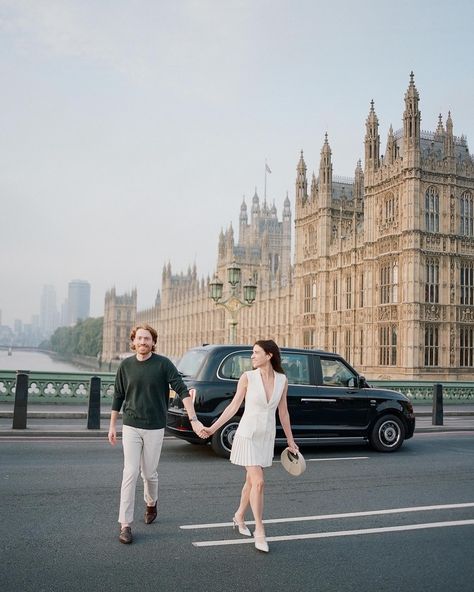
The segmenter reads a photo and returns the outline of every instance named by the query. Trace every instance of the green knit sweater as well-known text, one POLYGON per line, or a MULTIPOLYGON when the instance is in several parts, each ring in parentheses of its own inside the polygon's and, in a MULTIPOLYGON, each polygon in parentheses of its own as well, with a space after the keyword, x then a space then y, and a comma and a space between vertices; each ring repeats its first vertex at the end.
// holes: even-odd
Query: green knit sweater
POLYGON ((151 357, 144 361, 139 361, 135 355, 123 360, 117 371, 115 382, 115 390, 111 410, 120 411, 123 404, 123 424, 137 428, 150 429, 160 429, 165 427, 166 423, 170 386, 183 399, 190 395, 188 390, 174 364, 166 357, 153 353, 151 357))

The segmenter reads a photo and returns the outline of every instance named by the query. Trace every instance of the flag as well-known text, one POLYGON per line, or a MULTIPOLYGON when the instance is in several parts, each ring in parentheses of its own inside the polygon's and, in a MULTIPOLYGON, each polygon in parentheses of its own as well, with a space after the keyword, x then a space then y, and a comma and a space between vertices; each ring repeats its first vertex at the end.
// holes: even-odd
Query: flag
POLYGON ((270 168, 266 162, 265 164, 265 168, 266 172, 270 173, 272 172, 270 168))

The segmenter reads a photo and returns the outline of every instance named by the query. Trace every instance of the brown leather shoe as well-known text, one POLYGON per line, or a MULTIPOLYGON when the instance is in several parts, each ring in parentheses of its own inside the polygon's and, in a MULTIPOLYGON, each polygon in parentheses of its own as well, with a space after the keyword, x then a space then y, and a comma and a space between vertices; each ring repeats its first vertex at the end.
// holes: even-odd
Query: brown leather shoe
POLYGON ((129 527, 125 527, 121 528, 119 537, 119 541, 124 544, 128 544, 132 543, 133 539, 131 529, 131 527, 127 526, 129 527))
POLYGON ((157 515, 157 503, 155 502, 154 506, 146 506, 146 510, 145 513, 144 520, 146 524, 150 524, 156 519, 157 515))

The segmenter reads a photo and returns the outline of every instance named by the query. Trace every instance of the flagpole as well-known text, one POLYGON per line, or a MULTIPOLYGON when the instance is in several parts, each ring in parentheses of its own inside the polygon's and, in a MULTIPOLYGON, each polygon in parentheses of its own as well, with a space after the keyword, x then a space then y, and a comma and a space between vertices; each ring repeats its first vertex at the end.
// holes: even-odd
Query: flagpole
POLYGON ((267 177, 267 165, 265 160, 265 172, 264 189, 264 200, 266 203, 266 195, 267 177))
POLYGON ((266 197, 267 179, 267 173, 271 173, 271 171, 267 163, 267 161, 265 158, 265 173, 264 192, 264 200, 266 203, 266 197))

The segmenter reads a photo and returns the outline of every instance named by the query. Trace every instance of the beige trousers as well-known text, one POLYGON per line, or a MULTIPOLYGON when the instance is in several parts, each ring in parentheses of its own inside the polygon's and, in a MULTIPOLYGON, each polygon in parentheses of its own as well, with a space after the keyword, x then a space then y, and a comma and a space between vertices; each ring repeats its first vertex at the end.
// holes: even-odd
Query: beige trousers
POLYGON ((134 514, 136 484, 140 470, 144 485, 144 500, 147 505, 153 505, 158 500, 158 467, 164 436, 164 428, 155 430, 141 429, 123 425, 122 432, 122 441, 124 457, 124 465, 121 491, 119 517, 118 521, 122 524, 129 524, 133 522, 134 514))

